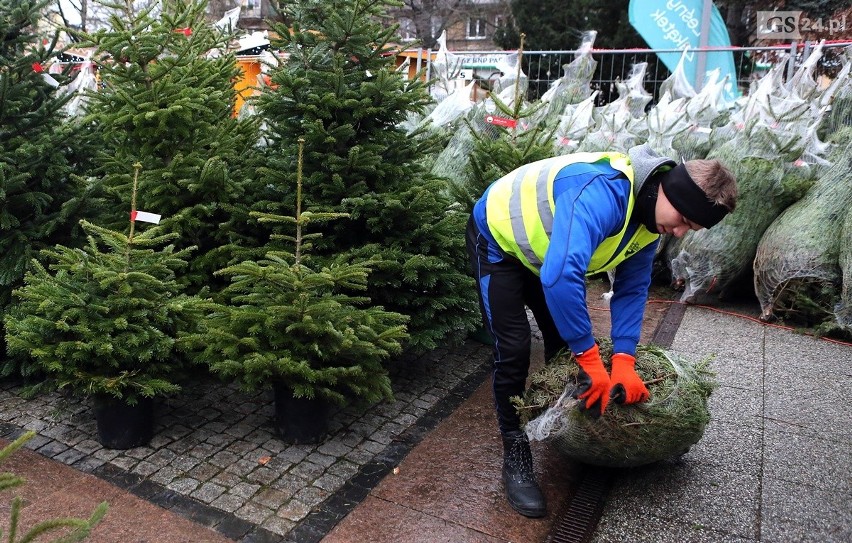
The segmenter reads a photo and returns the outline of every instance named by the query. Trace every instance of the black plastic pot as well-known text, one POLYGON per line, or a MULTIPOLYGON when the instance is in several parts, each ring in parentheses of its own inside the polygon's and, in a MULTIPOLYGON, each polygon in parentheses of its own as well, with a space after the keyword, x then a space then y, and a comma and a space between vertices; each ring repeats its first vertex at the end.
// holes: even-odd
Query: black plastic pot
POLYGON ((145 445, 153 438, 153 425, 154 415, 152 398, 140 398, 136 405, 131 406, 122 401, 111 396, 94 396, 94 412, 97 423, 98 440, 104 447, 112 449, 127 449, 145 445))
POLYGON ((328 403, 325 399, 317 397, 311 398, 294 398, 292 389, 284 383, 277 382, 273 384, 275 415, 275 428, 280 438, 287 443, 298 444, 311 444, 323 441, 328 431, 328 403))

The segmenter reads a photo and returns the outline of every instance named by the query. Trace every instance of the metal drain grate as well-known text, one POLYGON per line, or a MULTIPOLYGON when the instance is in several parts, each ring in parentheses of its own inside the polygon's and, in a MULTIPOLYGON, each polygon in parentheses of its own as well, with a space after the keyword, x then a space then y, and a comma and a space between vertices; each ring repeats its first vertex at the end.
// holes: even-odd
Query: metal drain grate
POLYGON ((604 503, 612 478, 612 472, 603 468, 589 467, 578 485, 577 490, 561 518, 556 522, 547 539, 547 543, 587 543, 592 536, 603 511, 604 503))
POLYGON ((654 332, 650 343, 665 348, 671 347, 675 336, 679 328, 685 314, 687 306, 683 303, 677 302, 673 302, 665 312, 663 317, 658 324, 654 332))
MULTIPOLYGON (((547 543, 588 543, 592 537, 602 514, 605 500, 613 478, 613 472, 604 468, 588 466, 585 473, 578 484, 576 492, 572 497, 564 514, 556 521, 547 539, 547 543)), ((686 312, 686 304, 674 302, 669 306, 654 332, 651 342, 665 348, 669 348, 686 312)))

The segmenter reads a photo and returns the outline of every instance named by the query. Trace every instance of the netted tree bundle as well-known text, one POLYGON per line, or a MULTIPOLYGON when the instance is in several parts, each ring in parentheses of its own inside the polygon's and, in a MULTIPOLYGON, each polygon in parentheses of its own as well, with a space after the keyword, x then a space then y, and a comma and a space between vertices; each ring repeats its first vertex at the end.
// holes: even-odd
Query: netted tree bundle
POLYGON ((852 332, 852 207, 846 213, 841 233, 841 241, 838 261, 842 272, 842 286, 840 300, 835 309, 836 321, 840 327, 848 332, 852 332))
POLYGON ((852 127, 852 47, 846 47, 842 54, 838 55, 838 59, 844 63, 831 86, 836 86, 836 91, 831 98, 831 110, 824 120, 824 125, 822 129, 824 137, 828 137, 845 127, 852 127))
POLYGON ((630 148, 647 141, 649 134, 649 122, 644 110, 651 96, 643 87, 646 63, 640 63, 633 66, 631 75, 625 83, 617 82, 616 85, 619 95, 617 100, 593 110, 594 126, 590 127, 587 135, 578 143, 577 152, 599 152, 612 151, 626 153, 630 148))
POLYGON ((488 138, 495 138, 499 135, 496 127, 486 122, 487 113, 484 102, 476 105, 465 115, 464 121, 453 126, 454 131, 452 136, 444 149, 439 153, 432 166, 431 173, 437 176, 445 178, 452 182, 463 183, 465 176, 465 171, 468 167, 470 155, 476 145, 477 137, 488 138))
POLYGON ((785 208, 803 196, 814 180, 816 169, 802 162, 793 163, 752 152, 743 137, 738 137, 713 150, 707 158, 719 158, 736 176, 740 194, 736 210, 711 229, 687 232, 669 263, 674 284, 683 290, 682 301, 695 302, 723 292, 751 269, 758 243, 766 230, 785 208))
POLYGON ((593 113, 595 100, 600 91, 594 91, 590 96, 578 104, 570 104, 566 106, 556 129, 554 146, 556 155, 564 155, 577 152, 580 144, 594 125, 593 113))
POLYGON ((592 56, 592 50, 597 32, 593 31, 583 32, 582 41, 573 61, 562 66, 563 74, 558 80, 554 81, 545 93, 541 97, 539 101, 547 105, 542 108, 533 119, 533 122, 544 122, 550 125, 555 125, 566 112, 566 107, 580 103, 592 95, 591 82, 597 66, 597 62, 592 56))
POLYGON ((852 127, 852 77, 847 77, 847 84, 838 90, 831 105, 831 112, 826 116, 824 129, 825 137, 829 137, 834 133, 845 127, 852 127))
POLYGON ((769 226, 759 242, 753 265, 755 291, 761 306, 763 320, 771 320, 778 317, 807 326, 815 326, 834 321, 834 311, 840 294, 841 276, 839 257, 843 224, 847 211, 852 205, 852 132, 847 128, 842 132, 849 132, 841 139, 846 143, 829 157, 832 164, 802 199, 790 206, 769 226))
MULTIPOLYGON (((637 350, 636 370, 645 383, 650 393, 649 401, 640 404, 620 405, 611 402, 603 415, 597 418, 579 410, 578 402, 569 395, 576 387, 579 368, 572 354, 566 353, 556 357, 543 368, 531 375, 531 384, 524 397, 514 399, 527 433, 531 440, 547 440, 563 455, 569 459, 595 465, 613 467, 634 467, 681 455, 701 439, 710 416, 706 401, 716 386, 715 374, 708 369, 709 359, 693 363, 655 346, 641 344, 637 350)), ((613 345, 607 339, 600 343, 601 354, 609 371, 613 345)))
POLYGON ((631 148, 642 143, 640 138, 626 129, 626 125, 617 126, 611 125, 607 125, 602 128, 589 133, 586 137, 582 139, 577 147, 577 152, 615 152, 626 153, 631 148))

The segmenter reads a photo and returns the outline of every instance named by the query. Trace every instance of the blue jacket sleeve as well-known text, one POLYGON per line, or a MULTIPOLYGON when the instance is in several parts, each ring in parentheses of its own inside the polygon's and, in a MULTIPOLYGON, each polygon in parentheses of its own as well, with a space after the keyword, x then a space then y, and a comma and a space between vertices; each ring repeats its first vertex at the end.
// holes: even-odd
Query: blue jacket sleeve
POLYGON ((640 338, 641 327, 651 279, 652 266, 659 239, 622 262, 615 270, 615 281, 613 287, 613 296, 610 301, 611 317, 611 336, 613 343, 613 352, 630 354, 635 356, 636 346, 640 338))
POLYGON ((565 168, 559 176, 571 187, 556 196, 554 219, 550 243, 540 270, 540 275, 546 301, 557 328, 562 338, 575 353, 583 352, 594 345, 591 322, 586 303, 585 274, 594 251, 605 238, 618 231, 623 226, 629 192, 631 188, 629 181, 623 177, 600 175, 590 176, 588 170, 580 170, 572 175, 572 168, 565 168), (587 179, 580 181, 583 174, 587 179))

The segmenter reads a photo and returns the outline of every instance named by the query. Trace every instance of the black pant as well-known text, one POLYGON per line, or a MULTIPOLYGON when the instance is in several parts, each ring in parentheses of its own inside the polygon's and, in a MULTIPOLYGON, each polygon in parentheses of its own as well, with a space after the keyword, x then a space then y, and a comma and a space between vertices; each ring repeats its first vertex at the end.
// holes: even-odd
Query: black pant
POLYGON ((543 335, 546 361, 556 355, 566 344, 559 335, 546 304, 540 279, 515 258, 504 253, 497 263, 489 262, 487 242, 472 219, 468 221, 466 240, 473 274, 477 282, 480 305, 484 325, 494 339, 493 392, 499 428, 502 433, 520 429, 520 419, 509 399, 513 396, 521 396, 525 390, 530 362, 531 330, 525 307, 530 308, 543 335))

